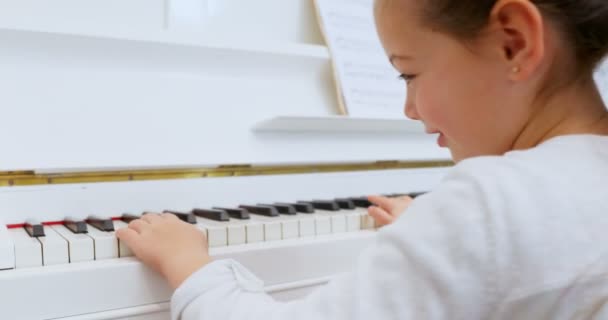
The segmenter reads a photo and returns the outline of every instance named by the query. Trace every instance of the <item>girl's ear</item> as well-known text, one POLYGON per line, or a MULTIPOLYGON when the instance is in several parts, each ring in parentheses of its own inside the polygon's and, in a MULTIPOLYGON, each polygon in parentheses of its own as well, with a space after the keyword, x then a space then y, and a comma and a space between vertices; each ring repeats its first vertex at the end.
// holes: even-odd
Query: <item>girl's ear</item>
POLYGON ((539 10, 531 1, 525 0, 499 0, 494 7, 490 15, 490 25, 493 30, 497 30, 496 34, 501 53, 501 59, 504 63, 505 69, 510 79, 515 81, 529 78, 540 65, 545 54, 544 31, 543 19, 539 10))

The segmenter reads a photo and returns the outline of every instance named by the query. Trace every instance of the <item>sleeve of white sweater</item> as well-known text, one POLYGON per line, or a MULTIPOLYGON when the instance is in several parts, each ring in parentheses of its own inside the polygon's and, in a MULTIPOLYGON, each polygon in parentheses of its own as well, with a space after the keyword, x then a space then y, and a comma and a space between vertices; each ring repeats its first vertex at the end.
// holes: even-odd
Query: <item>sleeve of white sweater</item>
POLYGON ((288 302, 277 302, 263 292, 263 283, 237 262, 230 260, 215 261, 199 270, 185 281, 172 297, 172 319, 193 320, 222 319, 232 320, 257 319, 275 320, 282 319, 294 320, 387 319, 483 319, 494 307, 498 292, 494 224, 491 219, 480 182, 467 174, 467 170, 454 170, 438 189, 429 194, 419 197, 395 223, 380 230, 375 240, 362 254, 352 271, 333 280, 304 299, 288 302))

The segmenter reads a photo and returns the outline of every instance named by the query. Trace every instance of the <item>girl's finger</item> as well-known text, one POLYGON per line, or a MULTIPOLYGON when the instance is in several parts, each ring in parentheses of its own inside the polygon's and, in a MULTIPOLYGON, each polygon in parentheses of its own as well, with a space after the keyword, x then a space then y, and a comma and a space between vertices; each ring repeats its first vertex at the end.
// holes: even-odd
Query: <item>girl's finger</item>
POLYGON ((159 214, 147 212, 149 213, 145 213, 141 218, 143 220, 148 223, 152 223, 160 220, 162 218, 158 215, 159 214))
POLYGON ((374 195, 370 195, 372 196, 368 196, 368 200, 373 203, 373 204, 382 208, 387 211, 391 211, 391 210, 394 205, 394 200, 390 198, 382 196, 374 195))
POLYGON ((368 214, 373 217, 377 224, 379 225, 383 225, 390 224, 393 220, 394 218, 387 212, 381 208, 380 208, 376 206, 372 206, 368 208, 368 214))
POLYGON ((139 234, 141 234, 144 229, 151 224, 141 219, 137 219, 132 221, 131 221, 128 226, 129 229, 133 230, 139 234))
POLYGON ((136 244, 138 241, 139 235, 135 230, 128 228, 123 228, 116 230, 115 234, 120 241, 125 243, 129 248, 133 248, 136 244))

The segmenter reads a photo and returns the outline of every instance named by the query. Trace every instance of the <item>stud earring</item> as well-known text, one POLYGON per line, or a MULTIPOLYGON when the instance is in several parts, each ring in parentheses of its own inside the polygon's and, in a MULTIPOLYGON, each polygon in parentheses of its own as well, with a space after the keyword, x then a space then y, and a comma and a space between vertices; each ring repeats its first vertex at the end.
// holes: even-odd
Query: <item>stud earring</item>
POLYGON ((521 69, 520 68, 519 66, 515 66, 511 69, 512 73, 516 74, 514 73, 519 73, 521 69))

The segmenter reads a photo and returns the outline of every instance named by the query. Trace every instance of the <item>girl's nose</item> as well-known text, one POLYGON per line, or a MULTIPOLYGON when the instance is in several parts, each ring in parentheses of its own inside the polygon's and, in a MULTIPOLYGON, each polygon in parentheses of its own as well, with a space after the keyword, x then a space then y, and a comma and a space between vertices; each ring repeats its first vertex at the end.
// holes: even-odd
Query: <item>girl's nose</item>
POLYGON ((416 120, 420 120, 420 118, 415 104, 413 100, 414 100, 412 96, 414 96, 408 93, 406 100, 404 112, 405 116, 411 119, 416 120))

